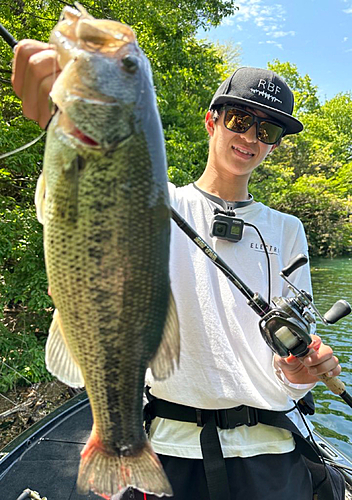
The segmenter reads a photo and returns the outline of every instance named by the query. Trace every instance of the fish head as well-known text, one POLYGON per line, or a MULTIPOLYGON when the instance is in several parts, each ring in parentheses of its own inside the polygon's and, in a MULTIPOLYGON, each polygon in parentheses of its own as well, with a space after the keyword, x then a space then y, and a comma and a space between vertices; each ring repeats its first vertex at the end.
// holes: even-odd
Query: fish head
POLYGON ((89 147, 95 148, 112 149, 135 132, 141 124, 146 101, 155 99, 151 71, 148 59, 138 45, 133 30, 128 26, 115 21, 95 19, 79 6, 80 10, 69 8, 64 9, 63 16, 51 34, 50 42, 57 48, 59 65, 62 70, 53 87, 51 97, 60 114, 58 123, 64 134, 79 141, 89 147))

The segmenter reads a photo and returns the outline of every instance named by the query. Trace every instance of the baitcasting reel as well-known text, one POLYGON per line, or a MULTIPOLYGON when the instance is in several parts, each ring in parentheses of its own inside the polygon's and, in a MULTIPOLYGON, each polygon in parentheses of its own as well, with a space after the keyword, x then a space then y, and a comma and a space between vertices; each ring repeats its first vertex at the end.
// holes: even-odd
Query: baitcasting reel
POLYGON ((288 279, 291 273, 308 262, 307 256, 300 254, 285 268, 280 272, 280 276, 288 283, 288 287, 296 294, 292 298, 274 297, 272 301, 274 305, 261 319, 259 324, 261 333, 264 339, 272 350, 281 357, 287 357, 291 354, 297 357, 303 357, 308 354, 310 345, 312 341, 311 336, 312 327, 316 323, 315 314, 326 324, 333 324, 335 323, 351 312, 351 306, 344 300, 338 300, 323 317, 314 305, 311 295, 305 291, 297 289, 288 279))

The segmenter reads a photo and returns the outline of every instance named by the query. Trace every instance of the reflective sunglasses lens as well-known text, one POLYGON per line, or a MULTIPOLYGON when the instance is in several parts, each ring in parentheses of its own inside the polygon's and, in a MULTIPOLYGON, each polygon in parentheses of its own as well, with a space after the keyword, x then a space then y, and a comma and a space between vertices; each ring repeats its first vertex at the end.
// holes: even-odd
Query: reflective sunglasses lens
POLYGON ((235 109, 231 109, 226 112, 224 124, 228 129, 238 133, 243 133, 247 131, 253 123, 253 117, 244 112, 240 110, 235 109))
POLYGON ((270 122, 264 121, 260 123, 259 128, 257 135, 258 140, 266 144, 275 144, 280 138, 283 132, 283 128, 280 126, 270 122))

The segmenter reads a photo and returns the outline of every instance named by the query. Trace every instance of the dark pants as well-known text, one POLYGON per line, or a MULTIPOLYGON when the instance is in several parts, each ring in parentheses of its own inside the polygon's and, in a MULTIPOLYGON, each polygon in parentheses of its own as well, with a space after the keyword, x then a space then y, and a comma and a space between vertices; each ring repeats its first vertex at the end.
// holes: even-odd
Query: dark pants
MULTIPOLYGON (((231 500, 312 500, 313 496, 310 474, 299 452, 295 450, 291 453, 262 455, 246 458, 229 458, 225 460, 231 495, 231 500)), ((158 455, 172 486, 174 493, 174 497, 161 497, 166 500, 210 500, 202 460, 198 459, 189 459, 158 455)), ((145 495, 137 490, 128 489, 123 496, 121 500, 160 500, 160 498, 153 495, 145 495)))

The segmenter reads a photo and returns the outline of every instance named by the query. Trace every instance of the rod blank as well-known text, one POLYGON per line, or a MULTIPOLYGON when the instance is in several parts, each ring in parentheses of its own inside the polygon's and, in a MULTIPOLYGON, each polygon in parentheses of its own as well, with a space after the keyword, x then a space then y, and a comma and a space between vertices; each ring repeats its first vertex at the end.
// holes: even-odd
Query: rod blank
POLYGON ((0 35, 11 48, 14 49, 18 42, 17 41, 6 29, 1 23, 0 25, 0 35))

